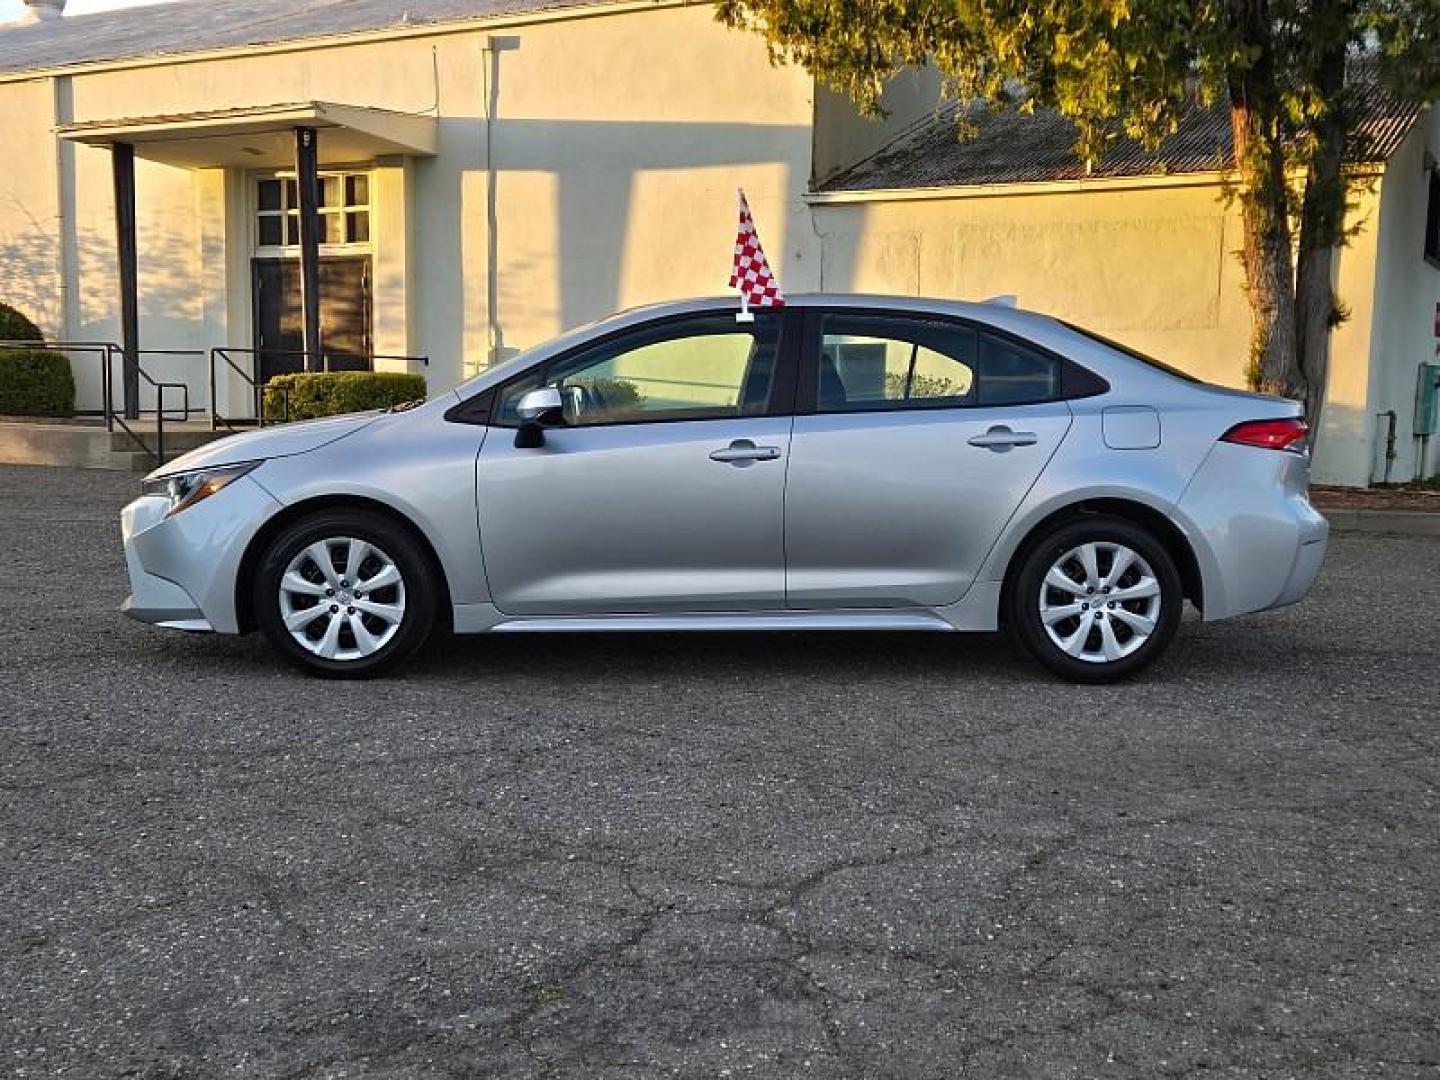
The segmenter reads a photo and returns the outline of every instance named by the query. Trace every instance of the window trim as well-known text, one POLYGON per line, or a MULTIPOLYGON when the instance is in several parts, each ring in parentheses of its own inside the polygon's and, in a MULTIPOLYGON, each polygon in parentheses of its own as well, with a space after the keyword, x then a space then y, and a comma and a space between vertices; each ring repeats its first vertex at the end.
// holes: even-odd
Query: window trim
POLYGON ((1022 336, 982 321, 945 313, 828 305, 805 308, 795 406, 795 415, 843 416, 882 413, 912 414, 920 416, 941 413, 966 413, 986 410, 1023 408, 1091 397, 1108 392, 1110 384, 1102 377, 1065 356, 1022 336), (1059 391, 1055 396, 1037 401, 997 404, 976 403, 940 406, 915 406, 890 402, 872 406, 821 412, 818 406, 819 361, 823 320, 828 315, 847 317, 949 324, 976 334, 978 347, 980 335, 987 334, 1050 358, 1058 364, 1059 391), (1071 390, 1072 382, 1079 389, 1071 390))
MULTIPOLYGON (((262 244, 260 237, 260 217, 279 217, 282 237, 286 237, 292 211, 285 208, 284 184, 288 181, 296 181, 294 167, 279 168, 250 170, 245 174, 247 183, 246 199, 251 256, 255 258, 276 259, 299 259, 302 254, 300 244, 262 244), (260 183, 269 180, 279 181, 282 186, 282 210, 260 210, 260 183)), ((319 249, 322 255, 348 256, 373 255, 376 249, 378 207, 374 166, 365 164, 336 164, 319 169, 319 178, 336 177, 341 179, 343 198, 344 180, 352 176, 365 176, 367 180, 367 204, 317 210, 317 215, 323 219, 327 213, 344 218, 349 211, 364 211, 367 216, 368 239, 363 241, 320 242, 319 249)))
MULTIPOLYGON (((726 315, 734 316, 736 308, 718 307, 667 316, 617 329, 545 358, 497 385, 481 392, 477 397, 490 399, 483 407, 465 408, 476 398, 451 408, 445 419, 513 430, 520 426, 520 422, 499 418, 499 404, 508 390, 518 383, 538 375, 543 383, 550 368, 584 353, 636 334, 655 331, 669 325, 726 315)), ((572 431, 664 424, 722 423, 788 416, 793 413, 798 367, 794 355, 798 312, 782 308, 778 313, 779 335, 776 346, 776 358, 769 401, 764 411, 748 415, 701 417, 682 417, 658 415, 652 418, 621 420, 564 427, 572 431)))

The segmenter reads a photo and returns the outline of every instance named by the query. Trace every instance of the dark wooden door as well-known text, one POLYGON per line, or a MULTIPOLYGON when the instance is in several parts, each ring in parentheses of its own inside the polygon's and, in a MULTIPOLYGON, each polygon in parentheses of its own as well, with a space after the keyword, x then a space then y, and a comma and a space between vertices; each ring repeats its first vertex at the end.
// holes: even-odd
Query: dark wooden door
MULTIPOLYGON (((316 358, 315 370, 370 370, 372 347, 372 289, 371 262, 369 256, 329 256, 320 260, 320 311, 323 360, 316 358)), ((254 292, 254 331, 258 379, 263 382, 278 374, 306 371, 299 260, 293 259, 254 259, 253 264, 254 292)))

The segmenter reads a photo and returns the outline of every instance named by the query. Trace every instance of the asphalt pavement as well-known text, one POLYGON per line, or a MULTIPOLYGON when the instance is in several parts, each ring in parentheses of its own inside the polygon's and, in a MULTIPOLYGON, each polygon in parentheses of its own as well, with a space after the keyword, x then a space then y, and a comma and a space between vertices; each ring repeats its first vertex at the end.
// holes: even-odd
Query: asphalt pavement
POLYGON ((1054 681, 997 637, 956 635, 513 637, 438 640, 402 677, 374 683, 321 683, 291 672, 259 640, 180 635, 132 624, 115 611, 126 591, 116 515, 137 484, 122 474, 0 467, 0 1075, 19 1077, 672 1077, 1437 1077, 1440 1056, 1440 538, 1337 534, 1317 592, 1299 608, 1215 625, 1188 620, 1169 656, 1134 684, 1078 688, 1054 681))

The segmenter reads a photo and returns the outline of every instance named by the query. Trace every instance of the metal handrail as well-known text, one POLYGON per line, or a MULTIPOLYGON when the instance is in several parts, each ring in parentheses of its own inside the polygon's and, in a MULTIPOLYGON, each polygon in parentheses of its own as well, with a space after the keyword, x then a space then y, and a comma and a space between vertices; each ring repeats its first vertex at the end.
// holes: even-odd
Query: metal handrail
POLYGON ((257 426, 265 427, 264 394, 268 392, 279 392, 282 397, 282 423, 289 421, 289 387, 282 386, 274 387, 259 383, 252 375, 243 370, 231 357, 230 352, 245 352, 253 355, 255 350, 228 346, 211 348, 209 365, 211 408, 211 430, 217 430, 222 423, 232 432, 239 430, 230 421, 220 414, 217 406, 216 383, 216 358, 220 359, 249 386, 254 399, 254 405, 257 426))
MULTIPOLYGON (((178 390, 181 394, 182 421, 191 414, 188 384, 156 380, 140 365, 139 358, 145 356, 204 356, 204 350, 142 349, 132 358, 120 344, 108 341, 62 341, 52 340, 32 341, 0 340, 0 348, 21 349, 37 349, 71 354, 78 353, 95 355, 100 360, 102 392, 102 415, 107 433, 113 433, 116 426, 144 452, 163 465, 165 458, 164 434, 166 390, 178 390), (155 424, 156 445, 153 451, 114 406, 113 363, 116 353, 121 356, 122 366, 129 365, 140 378, 153 387, 156 393, 155 424)), ((150 411, 137 407, 136 412, 140 415, 150 411)))
MULTIPOLYGON (((41 340, 0 340, 0 349, 27 350, 41 350, 68 353, 84 353, 93 354, 101 366, 103 399, 102 417, 107 416, 109 412, 109 381, 105 380, 103 371, 111 344, 107 342, 41 340)), ((89 415, 89 413, 76 410, 79 415, 89 415)))
POLYGON ((320 357, 323 366, 320 371, 329 373, 329 358, 370 361, 381 360, 394 360, 418 363, 425 366, 429 366, 429 357, 422 355, 364 353, 363 354, 289 349, 225 346, 225 351, 253 355, 263 354, 309 358, 320 357))
MULTIPOLYGON (((162 464, 165 460, 165 427, 167 411, 177 415, 177 410, 167 409, 167 390, 180 392, 179 418, 186 421, 194 411, 191 407, 188 383, 155 379, 139 362, 145 357, 172 356, 206 357, 206 349, 138 349, 132 354, 114 341, 0 340, 0 348, 48 350, 70 354, 96 355, 101 367, 102 415, 107 433, 114 433, 117 428, 147 454, 162 464), (123 409, 116 406, 113 382, 114 358, 119 355, 123 368, 155 389, 155 409, 134 408, 137 417, 153 412, 155 419, 155 446, 153 451, 128 421, 136 418, 122 415, 123 409)), ((208 349, 209 405, 212 431, 223 425, 231 431, 240 430, 220 413, 217 406, 217 369, 220 360, 248 385, 254 397, 255 423, 265 427, 265 394, 274 393, 281 395, 281 423, 290 421, 290 387, 260 383, 254 374, 256 357, 263 354, 311 359, 319 357, 321 370, 330 371, 332 358, 366 362, 371 365, 378 360, 404 362, 408 366, 429 366, 429 356, 373 353, 360 355, 300 350, 223 346, 208 349), (250 357, 249 372, 234 360, 238 354, 250 357)))
MULTIPOLYGON (((191 411, 188 384, 156 380, 138 363, 141 356, 204 356, 204 350, 148 349, 135 350, 134 356, 121 346, 110 343, 105 368, 105 382, 108 383, 112 376, 111 368, 114 355, 120 354, 123 366, 128 364, 133 371, 156 390, 156 448, 152 455, 160 465, 165 463, 164 427, 165 417, 165 389, 179 389, 182 402, 181 421, 188 420, 191 411)), ((113 422, 118 421, 123 430, 149 454, 143 440, 136 435, 124 418, 117 415, 113 405, 113 391, 106 386, 104 393, 106 401, 110 403, 107 413, 107 430, 113 431, 113 422)))
POLYGON ((210 378, 211 428, 216 431, 222 424, 233 432, 238 430, 231 421, 220 414, 217 405, 217 360, 222 361, 249 386, 254 399, 255 419, 257 426, 265 427, 264 394, 278 392, 281 396, 281 423, 290 422, 290 387, 261 383, 254 374, 256 357, 262 354, 310 359, 316 357, 321 358, 321 371, 329 373, 331 357, 372 363, 377 360, 402 361, 409 365, 416 363, 429 366, 429 356, 372 353, 359 355, 301 350, 227 346, 210 348, 209 374, 210 378), (250 372, 245 371, 235 361, 232 354, 250 356, 250 372))

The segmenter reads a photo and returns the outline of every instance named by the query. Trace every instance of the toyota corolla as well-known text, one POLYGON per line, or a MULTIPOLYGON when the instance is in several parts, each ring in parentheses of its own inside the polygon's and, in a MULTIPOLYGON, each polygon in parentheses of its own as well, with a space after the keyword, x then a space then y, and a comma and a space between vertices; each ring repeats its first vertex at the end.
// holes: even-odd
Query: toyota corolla
POLYGON ((1307 429, 1295 402, 1207 385, 1132 351, 1046 316, 997 305, 904 298, 814 295, 743 317, 732 300, 691 300, 629 311, 551 341, 415 407, 265 428, 220 440, 162 466, 122 515, 132 617, 168 628, 233 634, 260 630, 285 657, 318 676, 363 677, 389 670, 421 648, 437 624, 459 633, 771 630, 1011 631, 1039 662, 1072 681, 1111 681, 1149 666, 1173 641, 1187 600, 1209 622, 1295 603, 1311 589, 1324 557, 1328 526, 1308 501, 1307 429))

